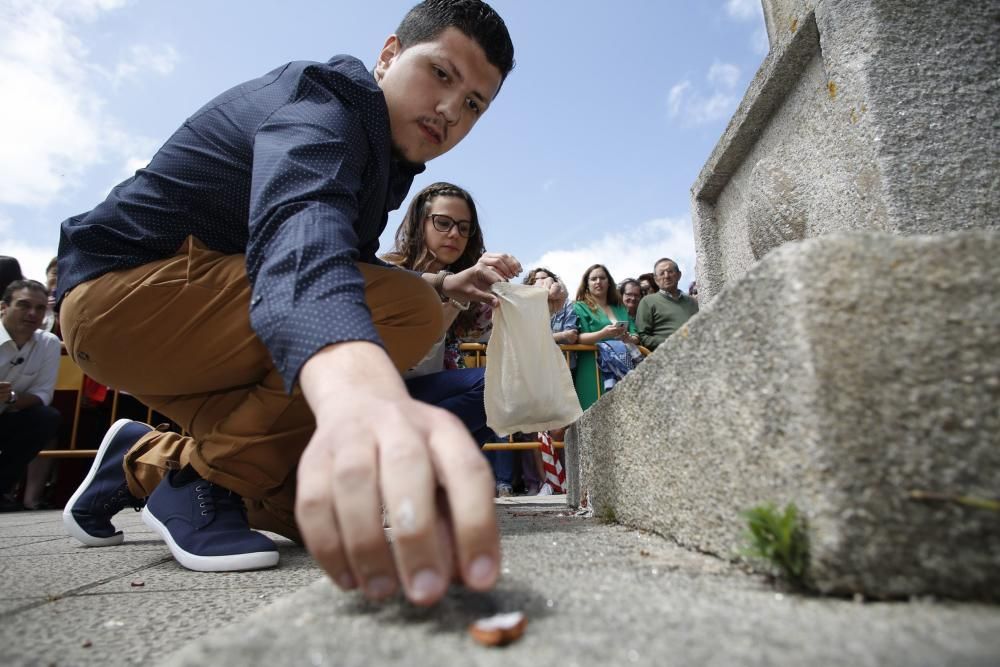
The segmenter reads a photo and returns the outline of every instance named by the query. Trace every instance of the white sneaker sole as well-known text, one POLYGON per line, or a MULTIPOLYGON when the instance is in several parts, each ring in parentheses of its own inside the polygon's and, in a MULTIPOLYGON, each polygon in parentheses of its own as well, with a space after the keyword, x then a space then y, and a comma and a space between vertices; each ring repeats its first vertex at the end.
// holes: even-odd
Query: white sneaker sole
POLYGON ((63 523, 68 534, 85 545, 93 547, 110 546, 121 544, 124 540, 124 534, 120 531, 109 537, 105 538, 97 537, 90 534, 79 525, 72 513, 71 509, 92 482, 102 462, 107 449, 113 439, 121 428, 132 421, 128 419, 119 419, 111 426, 104 437, 99 447, 93 463, 86 477, 65 506, 63 513, 63 523))
POLYGON ((144 523, 158 534, 166 543, 172 555, 179 564, 188 569, 201 572, 222 572, 264 569, 276 566, 279 560, 279 552, 273 551, 257 552, 224 556, 202 556, 189 553, 176 544, 165 525, 159 520, 145 507, 142 511, 142 519, 144 523))

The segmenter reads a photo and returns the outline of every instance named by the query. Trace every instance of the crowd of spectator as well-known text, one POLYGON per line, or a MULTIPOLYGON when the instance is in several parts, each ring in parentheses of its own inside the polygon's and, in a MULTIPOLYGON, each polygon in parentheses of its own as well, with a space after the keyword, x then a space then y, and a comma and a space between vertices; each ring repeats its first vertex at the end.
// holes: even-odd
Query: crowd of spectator
MULTIPOLYGON (((616 283, 606 265, 592 264, 580 278, 574 297, 570 299, 566 283, 549 267, 530 267, 522 283, 546 288, 553 342, 567 347, 567 358, 581 408, 589 408, 698 310, 693 282, 687 294, 677 287, 682 274, 676 262, 666 257, 655 261, 651 272, 616 283)), ((474 201, 466 190, 449 183, 435 183, 415 195, 395 236, 395 247, 381 259, 404 268, 423 272, 460 271, 471 267, 485 251, 484 229, 480 226, 474 201)), ((459 347, 463 343, 488 343, 492 327, 492 311, 488 305, 459 303, 449 298, 442 303, 444 322, 441 338, 421 362, 404 374, 413 396, 420 396, 419 388, 429 382, 451 387, 456 400, 468 407, 457 412, 480 444, 497 438, 486 426, 482 409, 483 369, 467 369, 459 347)), ((498 496, 508 496, 516 491, 531 494, 551 494, 537 448, 520 453, 505 451, 487 451, 496 479, 498 496)), ((514 440, 534 440, 537 434, 514 434, 514 440)), ((564 434, 559 430, 551 434, 557 441, 564 434)))
MULTIPOLYGON (((564 281, 553 271, 542 266, 529 269, 522 283, 547 289, 552 337, 557 344, 594 346, 596 350, 567 350, 567 358, 581 407, 587 409, 698 310, 696 282, 690 283, 687 294, 678 288, 681 272, 673 259, 657 259, 651 272, 616 283, 605 265, 595 263, 584 272, 572 300, 564 281)), ((55 257, 46 267, 46 284, 25 279, 16 258, 0 256, 0 292, 3 296, 3 330, 0 335, 0 428, 6 435, 0 453, 0 510, 40 507, 39 494, 51 467, 51 461, 32 458, 53 442, 60 415, 50 406, 59 358, 49 353, 45 373, 31 372, 32 384, 27 384, 19 359, 27 359, 32 346, 52 348, 52 339, 58 343, 59 325, 52 306, 57 277, 55 257), (21 479, 26 479, 23 505, 13 497, 12 490, 21 479), (14 329, 33 326, 30 341, 14 329), (22 407, 9 397, 29 397, 30 406, 22 407)), ((466 190, 449 183, 434 183, 415 195, 395 236, 395 247, 381 258, 402 268, 424 272, 461 271, 475 264, 485 252, 485 242, 472 197, 466 190)), ((437 404, 448 403, 461 418, 480 445, 497 438, 486 426, 482 405, 484 369, 468 367, 459 347, 462 343, 487 343, 492 329, 492 309, 483 303, 467 304, 450 299, 442 303, 443 327, 441 338, 422 361, 403 375, 412 394, 437 404)), ((538 449, 519 453, 508 451, 486 452, 497 478, 497 495, 549 493, 538 449)), ((86 393, 91 398, 106 388, 91 381, 86 393)), ((535 434, 518 434, 515 439, 531 440, 535 434)), ((561 440, 562 429, 552 434, 561 440)))
MULTIPOLYGON (((663 257, 654 263, 653 271, 616 283, 607 267, 596 263, 584 271, 572 300, 565 283, 553 270, 541 266, 529 269, 522 283, 546 288, 553 342, 566 346, 581 345, 596 348, 567 350, 567 358, 581 408, 588 408, 698 311, 696 282, 690 283, 687 294, 678 288, 681 272, 675 261, 663 257)), ((0 425, 5 434, 0 460, 4 473, 0 482, 0 510, 21 509, 11 492, 28 470, 23 506, 38 507, 38 488, 48 475, 51 461, 31 459, 54 439, 59 416, 50 406, 59 358, 50 354, 44 374, 32 372, 33 383, 26 384, 19 360, 31 346, 58 343, 59 325, 52 306, 57 277, 55 257, 46 267, 46 284, 25 279, 16 258, 0 256, 0 277, 4 330, 0 332, 0 425), (33 326, 31 341, 14 329, 33 326), (20 407, 23 397, 11 402, 10 396, 30 396, 30 406, 20 407)), ((402 268, 422 272, 461 271, 474 265, 485 252, 485 241, 472 196, 459 186, 442 182, 425 187, 412 199, 396 235, 394 248, 381 259, 402 268)), ((469 368, 459 346, 463 343, 488 343, 492 327, 492 309, 485 303, 464 303, 449 299, 442 303, 443 321, 442 336, 422 361, 404 374, 411 395, 439 405, 444 403, 460 417, 479 444, 498 439, 486 426, 483 405, 484 369, 469 368)), ((497 478, 497 495, 551 493, 537 449, 519 453, 508 451, 486 452, 497 478)), ((86 394, 91 398, 106 388, 90 381, 86 394)), ((534 440, 534 434, 517 434, 516 440, 534 440)), ((562 429, 552 435, 561 440, 562 429)))

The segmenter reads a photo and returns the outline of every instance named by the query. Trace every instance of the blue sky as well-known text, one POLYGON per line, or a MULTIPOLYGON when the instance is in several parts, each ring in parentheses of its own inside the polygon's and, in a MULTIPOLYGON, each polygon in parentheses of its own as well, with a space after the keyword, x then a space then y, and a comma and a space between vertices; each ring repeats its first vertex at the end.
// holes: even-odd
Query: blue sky
MULTIPOLYGON (((759 0, 600 0, 494 0, 514 39, 517 64, 491 109, 458 148, 429 164, 410 192, 437 180, 453 181, 473 192, 489 250, 514 253, 527 268, 541 263, 558 272, 574 290, 586 265, 606 263, 616 280, 650 270, 658 256, 674 256, 684 272, 683 287, 694 277, 694 246, 690 221, 690 188, 768 50, 759 0)), ((291 60, 325 60, 338 53, 354 54, 371 67, 383 42, 415 0, 212 0, 0 0, 0 84, 5 103, 0 106, 0 253, 18 257, 27 276, 40 278, 58 243, 58 224, 66 217, 93 208, 111 188, 147 162, 158 146, 195 110, 220 91, 291 60)), ((402 211, 392 213, 381 245, 388 250, 402 211)))

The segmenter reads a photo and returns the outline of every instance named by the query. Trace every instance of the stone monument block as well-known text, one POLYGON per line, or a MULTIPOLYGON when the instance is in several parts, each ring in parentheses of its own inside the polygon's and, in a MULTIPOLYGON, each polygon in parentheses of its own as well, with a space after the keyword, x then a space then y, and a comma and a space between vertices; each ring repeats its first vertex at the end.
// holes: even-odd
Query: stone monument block
POLYGON ((789 241, 854 230, 883 231, 902 234, 926 234, 965 229, 1000 228, 1000 63, 1000 1, 941 2, 937 0, 765 0, 763 9, 772 47, 724 134, 692 188, 700 295, 708 300, 776 246, 789 241))
POLYGON ((742 512, 761 503, 795 503, 807 519, 811 546, 811 585, 823 592, 891 597, 924 594, 979 598, 1000 594, 1000 513, 955 502, 956 496, 995 500, 1000 494, 1000 241, 999 231, 975 230, 928 236, 905 236, 866 232, 837 234, 781 245, 751 267, 594 406, 570 430, 566 440, 572 502, 587 493, 596 513, 673 538, 684 546, 734 558, 745 543, 742 512), (930 492, 950 499, 931 502, 915 499, 912 492, 930 492))

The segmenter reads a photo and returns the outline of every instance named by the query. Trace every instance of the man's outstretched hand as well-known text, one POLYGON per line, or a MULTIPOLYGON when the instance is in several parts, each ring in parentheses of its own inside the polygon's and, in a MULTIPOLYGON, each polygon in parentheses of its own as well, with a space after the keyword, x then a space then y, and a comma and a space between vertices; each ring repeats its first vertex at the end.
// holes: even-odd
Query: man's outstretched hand
POLYGON ((441 599, 453 577, 479 592, 493 587, 498 577, 500 550, 493 498, 494 486, 491 469, 461 422, 449 412, 412 399, 384 350, 368 342, 346 342, 325 348, 308 360, 299 377, 303 392, 316 418, 316 430, 300 460, 295 515, 307 548, 327 573, 343 589, 361 588, 367 597, 380 600, 397 592, 400 581, 407 598, 417 605, 430 605, 441 599), (392 521, 393 543, 390 547, 384 537, 381 508, 384 503, 392 521))

